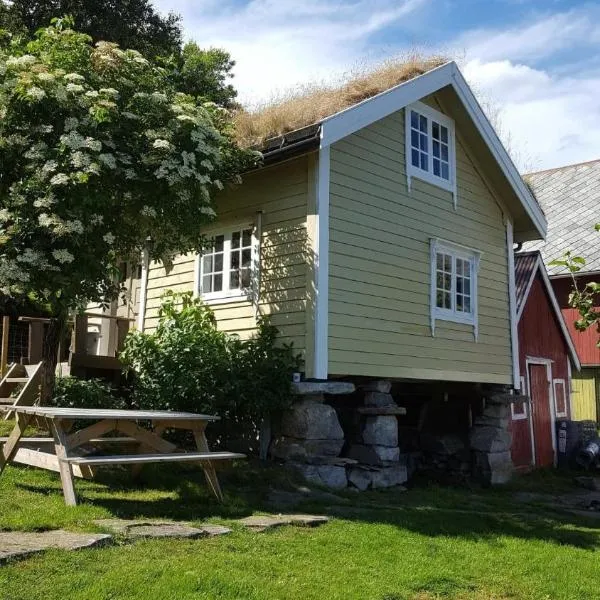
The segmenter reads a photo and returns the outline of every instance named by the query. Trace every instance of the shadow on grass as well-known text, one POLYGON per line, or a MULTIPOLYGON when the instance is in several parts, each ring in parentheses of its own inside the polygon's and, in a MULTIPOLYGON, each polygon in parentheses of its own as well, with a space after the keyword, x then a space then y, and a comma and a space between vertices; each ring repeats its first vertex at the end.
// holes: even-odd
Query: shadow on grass
MULTIPOLYGON (((225 502, 221 504, 209 492, 201 470, 191 467, 165 468, 161 466, 148 466, 139 479, 133 480, 127 471, 101 472, 95 481, 76 481, 76 488, 80 502, 103 508, 117 518, 159 518, 195 521, 210 518, 235 519, 260 511, 274 512, 268 498, 273 488, 298 497, 298 502, 288 507, 278 505, 275 512, 319 512, 350 521, 390 525, 429 537, 456 537, 501 546, 505 537, 544 541, 585 549, 600 548, 600 531, 587 519, 561 511, 515 501, 514 493, 522 490, 541 489, 550 492, 563 491, 569 487, 569 475, 543 474, 537 487, 535 477, 521 479, 517 478, 511 486, 500 490, 446 488, 418 482, 411 490, 402 493, 391 491, 358 493, 342 492, 304 497, 297 492, 302 483, 285 469, 256 461, 249 461, 218 472, 225 495, 225 502)), ((15 481, 15 487, 25 493, 52 495, 62 493, 58 476, 55 484, 48 485, 48 481, 15 481)))

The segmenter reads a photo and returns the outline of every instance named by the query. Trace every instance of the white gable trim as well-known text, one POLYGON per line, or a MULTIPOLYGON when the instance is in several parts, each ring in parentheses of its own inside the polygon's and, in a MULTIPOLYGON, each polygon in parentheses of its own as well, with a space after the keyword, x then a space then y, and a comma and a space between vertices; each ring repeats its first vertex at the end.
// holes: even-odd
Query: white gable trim
POLYGON ((570 334, 566 326, 549 278, 541 257, 538 255, 537 259, 526 288, 523 301, 517 316, 517 321, 520 321, 523 312, 536 275, 539 270, 547 293, 550 299, 553 310, 559 324, 560 328, 568 347, 571 360, 578 371, 582 368, 570 334))
POLYGON ((470 88, 454 62, 449 62, 428 72, 328 117, 322 120, 321 141, 321 148, 328 146, 430 94, 449 85, 453 87, 498 164, 542 238, 546 238, 547 224, 542 211, 522 179, 517 169, 502 144, 470 88))

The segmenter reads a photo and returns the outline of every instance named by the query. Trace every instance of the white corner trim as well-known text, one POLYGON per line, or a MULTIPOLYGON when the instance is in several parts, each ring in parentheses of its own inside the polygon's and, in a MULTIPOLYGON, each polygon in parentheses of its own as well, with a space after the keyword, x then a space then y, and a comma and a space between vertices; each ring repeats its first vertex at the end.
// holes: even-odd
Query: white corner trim
POLYGON ((142 270, 141 274, 140 291, 140 296, 137 321, 137 328, 140 332, 144 331, 145 318, 147 298, 147 290, 149 275, 149 254, 147 249, 142 251, 142 256, 141 258, 142 262, 141 266, 142 270))
POLYGON ((519 342, 518 344, 518 321, 516 311, 516 289, 515 276, 513 227, 511 219, 506 218, 506 240, 507 258, 509 291, 509 304, 511 335, 511 351, 512 357, 513 387, 520 390, 519 342))
MULTIPOLYGON (((329 272, 329 203, 330 181, 330 146, 322 146, 317 155, 316 192, 315 237, 314 253, 315 267, 315 301, 314 324, 315 329, 314 342, 314 359, 313 374, 316 379, 327 379, 328 375, 328 311, 329 307, 328 296, 329 272)), ((321 130, 322 139, 328 128, 324 125, 321 130)))

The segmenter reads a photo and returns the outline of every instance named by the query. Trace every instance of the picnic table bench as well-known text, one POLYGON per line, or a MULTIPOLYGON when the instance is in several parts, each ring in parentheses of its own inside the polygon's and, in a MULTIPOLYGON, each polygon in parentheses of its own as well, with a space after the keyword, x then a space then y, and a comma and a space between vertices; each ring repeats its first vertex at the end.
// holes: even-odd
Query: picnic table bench
POLYGON ((221 418, 216 416, 183 412, 99 409, 61 408, 42 406, 0 406, 0 410, 11 410, 15 415, 15 425, 9 436, 4 441, 0 455, 0 475, 9 461, 20 462, 59 472, 66 505, 76 505, 73 477, 75 468, 79 468, 78 474, 83 477, 91 468, 104 465, 133 465, 138 468, 145 463, 199 462, 202 466, 209 488, 220 501, 223 497, 214 466, 214 462, 244 458, 243 454, 222 451, 210 452, 204 431, 208 424, 221 418), (173 443, 161 437, 167 429, 180 429, 192 431, 198 452, 184 452, 173 443), (119 443, 116 441, 136 444, 138 453, 82 456, 78 450, 85 446, 109 448, 119 443), (30 423, 51 430, 55 455, 31 447, 47 445, 51 438, 27 438, 22 435, 30 423), (102 437, 115 431, 124 434, 126 438, 102 437), (95 421, 90 425, 82 427, 82 421, 95 421), (140 421, 150 424, 150 428, 140 427, 140 421))

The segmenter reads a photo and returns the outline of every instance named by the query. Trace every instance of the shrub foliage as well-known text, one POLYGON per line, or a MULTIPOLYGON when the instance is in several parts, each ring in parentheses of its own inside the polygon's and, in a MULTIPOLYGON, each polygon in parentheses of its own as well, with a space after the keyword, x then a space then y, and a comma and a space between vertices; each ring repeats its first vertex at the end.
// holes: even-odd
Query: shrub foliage
POLYGON ((284 409, 292 400, 290 385, 292 372, 300 367, 301 361, 291 345, 275 345, 277 329, 264 318, 259 318, 257 333, 247 340, 218 330, 213 311, 200 300, 189 294, 169 294, 164 297, 160 310, 158 327, 153 333, 131 332, 127 338, 120 359, 134 375, 132 402, 141 408, 197 412, 219 415, 222 419, 221 434, 226 438, 242 438, 254 435, 259 422, 265 415, 284 409))

